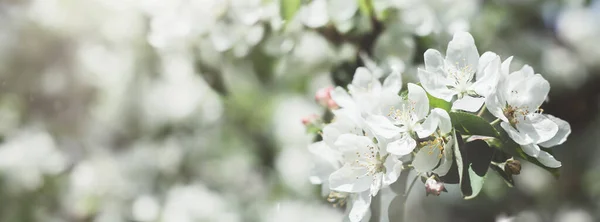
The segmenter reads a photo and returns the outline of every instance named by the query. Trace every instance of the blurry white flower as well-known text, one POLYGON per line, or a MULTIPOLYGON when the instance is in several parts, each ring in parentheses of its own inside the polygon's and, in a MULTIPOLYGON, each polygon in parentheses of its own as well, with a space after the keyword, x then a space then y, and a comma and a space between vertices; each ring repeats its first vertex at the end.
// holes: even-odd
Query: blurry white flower
MULTIPOLYGON (((387 70, 394 72, 404 73, 410 65, 413 58, 416 45, 413 37, 410 32, 406 31, 402 23, 393 23, 378 36, 373 47, 373 57, 380 63, 379 65, 380 69, 387 70)), ((380 74, 372 70, 377 78, 381 78, 380 74)), ((367 64, 368 69, 373 69, 371 67, 367 64)))
POLYGON ((142 195, 135 199, 132 206, 132 216, 135 221, 144 222, 148 222, 155 221, 158 217, 160 210, 160 206, 157 200, 152 196, 146 195, 142 195))
POLYGON ((69 209, 73 214, 79 217, 86 217, 102 210, 105 204, 109 204, 126 197, 131 194, 132 190, 131 181, 129 181, 116 160, 106 154, 96 154, 90 159, 79 162, 71 172, 69 184, 69 192, 66 196, 69 209))
POLYGON ((343 217, 341 212, 328 206, 315 203, 308 203, 296 201, 285 201, 277 203, 267 211, 264 215, 264 221, 269 222, 279 222, 283 221, 290 222, 303 222, 308 221, 317 222, 321 222, 342 221, 343 217))
POLYGON ((381 0, 377 2, 386 1, 390 3, 379 3, 380 7, 396 7, 402 11, 401 17, 403 22, 414 29, 415 34, 422 36, 441 33, 447 33, 451 34, 462 31, 468 31, 470 27, 469 21, 477 11, 478 3, 474 0, 381 0))
POLYGON ((555 217, 555 222, 591 222, 596 221, 590 212, 585 211, 587 210, 579 209, 571 209, 567 210, 561 210, 555 217))
POLYGON ((578 58, 576 53, 564 47, 557 45, 553 45, 543 49, 541 61, 546 75, 552 86, 561 86, 573 89, 580 87, 590 77, 583 62, 578 58))
POLYGON ((503 214, 498 216, 497 216, 495 221, 498 222, 513 222, 515 221, 515 217, 509 217, 503 214))
POLYGON ((2 175, 14 189, 18 190, 22 189, 29 190, 37 189, 43 185, 45 175, 55 175, 61 173, 66 166, 67 160, 65 156, 61 151, 57 149, 54 140, 51 135, 44 131, 34 130, 24 130, 19 132, 15 135, 8 138, 6 142, 0 146, 0 171, 2 175))
POLYGON ((234 222, 241 221, 241 219, 237 213, 232 210, 235 208, 228 204, 225 199, 218 194, 211 191, 207 188, 201 185, 190 185, 186 186, 178 186, 172 187, 167 196, 161 216, 161 221, 166 222, 187 222, 204 221, 227 222, 234 222))
POLYGON ((456 109, 474 112, 478 110, 483 104, 487 96, 495 90, 499 78, 500 66, 500 58, 496 54, 489 52, 484 53, 480 58, 472 36, 468 33, 464 32, 457 32, 448 45, 445 58, 443 58, 440 52, 434 49, 429 49, 424 53, 425 63, 425 69, 419 69, 418 75, 423 87, 433 96, 450 102, 456 94, 458 98, 454 103, 452 109, 456 109))
POLYGON ((553 116, 541 114, 540 107, 547 97, 550 87, 549 83, 539 74, 535 74, 532 68, 526 65, 521 70, 508 74, 508 62, 502 71, 502 78, 499 83, 497 91, 487 98, 486 104, 493 115, 502 120, 501 126, 516 143, 520 144, 524 152, 533 157, 537 157, 540 162, 549 167, 561 167, 560 162, 555 159, 548 153, 540 149, 538 144, 546 147, 550 147, 561 144, 564 142, 571 131, 569 123, 553 116))
POLYGON ((336 112, 346 112, 347 116, 354 119, 353 121, 361 126, 364 122, 363 118, 367 117, 370 114, 382 114, 387 111, 381 110, 384 105, 389 104, 388 100, 393 99, 401 89, 402 85, 402 81, 399 73, 394 72, 387 77, 382 84, 378 79, 373 76, 369 70, 363 67, 357 68, 353 78, 352 83, 348 85, 348 93, 343 88, 338 87, 331 92, 331 97, 341 109, 336 112))
POLYGON ((310 154, 304 149, 300 149, 297 147, 284 147, 277 157, 276 163, 276 167, 279 174, 284 184, 291 188, 295 191, 307 195, 311 190, 311 185, 307 179, 311 176, 311 172, 312 168, 310 163, 312 162, 310 154))
POLYGON ((316 104, 305 98, 294 96, 283 96, 275 109, 272 121, 274 125, 275 134, 277 141, 284 145, 299 147, 305 146, 309 144, 312 136, 306 134, 306 129, 300 120, 305 116, 306 116, 322 112, 316 104))
POLYGON ((343 32, 349 31, 353 25, 351 20, 358 10, 358 1, 332 0, 314 0, 307 4, 302 6, 298 13, 298 15, 303 24, 311 28, 318 28, 327 25, 330 21, 343 32))
MULTIPOLYGON (((556 23, 557 36, 575 49, 580 55, 580 57, 584 62, 593 67, 598 67, 597 59, 600 59, 600 44, 598 44, 598 40, 600 37, 600 24, 599 7, 596 6, 596 10, 592 7, 587 8, 581 7, 567 7, 559 14, 556 23)), ((596 5, 600 5, 597 2, 596 5)))

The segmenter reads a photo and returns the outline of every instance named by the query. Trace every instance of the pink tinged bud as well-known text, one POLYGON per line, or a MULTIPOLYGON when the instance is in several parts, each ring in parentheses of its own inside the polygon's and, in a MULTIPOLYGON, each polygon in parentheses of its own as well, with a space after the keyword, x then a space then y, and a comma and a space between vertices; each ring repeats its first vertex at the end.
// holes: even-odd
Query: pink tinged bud
POLYGON ((301 119, 303 125, 308 127, 309 126, 316 125, 318 122, 320 118, 317 114, 313 114, 306 116, 301 119))
POLYGON ((334 89, 333 85, 328 87, 322 88, 317 91, 315 95, 315 99, 321 106, 326 107, 330 109, 336 109, 339 107, 331 97, 331 93, 334 89))
POLYGON ((425 183, 426 193, 428 195, 430 194, 438 196, 442 193, 440 192, 446 192, 446 190, 444 186, 444 183, 441 182, 436 180, 435 178, 428 178, 425 183))

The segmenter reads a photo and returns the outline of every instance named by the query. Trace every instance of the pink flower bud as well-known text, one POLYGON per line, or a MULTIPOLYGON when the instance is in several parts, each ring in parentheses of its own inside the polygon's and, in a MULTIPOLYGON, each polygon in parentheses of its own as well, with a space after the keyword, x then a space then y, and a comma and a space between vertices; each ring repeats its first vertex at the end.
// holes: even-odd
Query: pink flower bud
POLYGON ((315 99, 321 106, 326 107, 330 109, 336 109, 339 107, 331 97, 331 92, 334 88, 333 86, 329 86, 329 87, 322 88, 317 91, 315 95, 315 99))
POLYGON ((439 181, 434 178, 428 178, 425 183, 425 186, 427 195, 432 194, 438 196, 440 195, 442 191, 446 192, 446 190, 443 183, 439 181))
POLYGON ((316 114, 313 114, 306 116, 301 119, 303 125, 308 127, 309 126, 314 125, 319 121, 320 117, 316 114))

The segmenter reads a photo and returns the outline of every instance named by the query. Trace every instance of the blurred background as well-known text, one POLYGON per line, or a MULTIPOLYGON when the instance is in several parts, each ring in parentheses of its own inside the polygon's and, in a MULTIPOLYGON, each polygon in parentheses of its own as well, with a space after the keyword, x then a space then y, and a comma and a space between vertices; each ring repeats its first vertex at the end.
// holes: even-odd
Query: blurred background
POLYGON ((515 217, 515 221, 600 222, 600 0, 204 0, 0 0, 0 202, 0 222, 131 222, 343 221, 343 209, 335 208, 320 195, 320 187, 310 184, 311 157, 306 148, 314 139, 307 132, 300 119, 313 114, 322 115, 325 110, 313 98, 319 88, 348 84, 356 67, 366 65, 378 75, 387 74, 392 66, 402 71, 405 84, 415 80, 416 69, 423 64, 423 52, 430 47, 443 52, 454 31, 467 30, 473 34, 480 53, 494 50, 504 59, 514 54, 513 68, 528 64, 550 81, 552 88, 544 110, 571 123, 573 133, 565 144, 554 149, 555 156, 564 163, 558 180, 536 166, 524 164, 515 188, 508 188, 496 174, 489 175, 483 193, 474 200, 463 201, 459 192, 444 193, 441 197, 426 197, 423 186, 416 186, 408 199, 410 221, 501 221, 506 217, 515 217), (298 6, 296 13, 291 13, 289 4, 298 6))

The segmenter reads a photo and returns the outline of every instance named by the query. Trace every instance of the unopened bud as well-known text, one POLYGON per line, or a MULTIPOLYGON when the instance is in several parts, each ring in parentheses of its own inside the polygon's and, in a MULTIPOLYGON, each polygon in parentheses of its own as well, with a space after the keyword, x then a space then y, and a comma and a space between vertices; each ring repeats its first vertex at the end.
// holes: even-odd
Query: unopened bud
POLYGON ((333 86, 329 86, 329 87, 322 88, 317 91, 315 95, 315 99, 321 106, 326 107, 330 109, 335 109, 339 108, 336 102, 332 99, 331 95, 331 91, 334 91, 334 87, 333 86))
POLYGON ((306 128, 308 133, 318 133, 321 129, 322 125, 322 121, 320 116, 316 114, 312 114, 302 118, 301 122, 306 128))
POLYGON ((519 175, 521 170, 521 165, 520 161, 514 159, 511 159, 507 160, 505 165, 504 166, 504 171, 509 174, 512 175, 519 175))
POLYGON ((306 116, 301 119, 303 125, 308 126, 317 124, 319 122, 320 118, 317 114, 313 114, 306 116))
POLYGON ((439 181, 432 177, 430 178, 428 178, 425 183, 426 194, 428 195, 430 194, 438 196, 440 195, 442 191, 445 192, 447 192, 447 190, 446 190, 443 182, 439 181))

